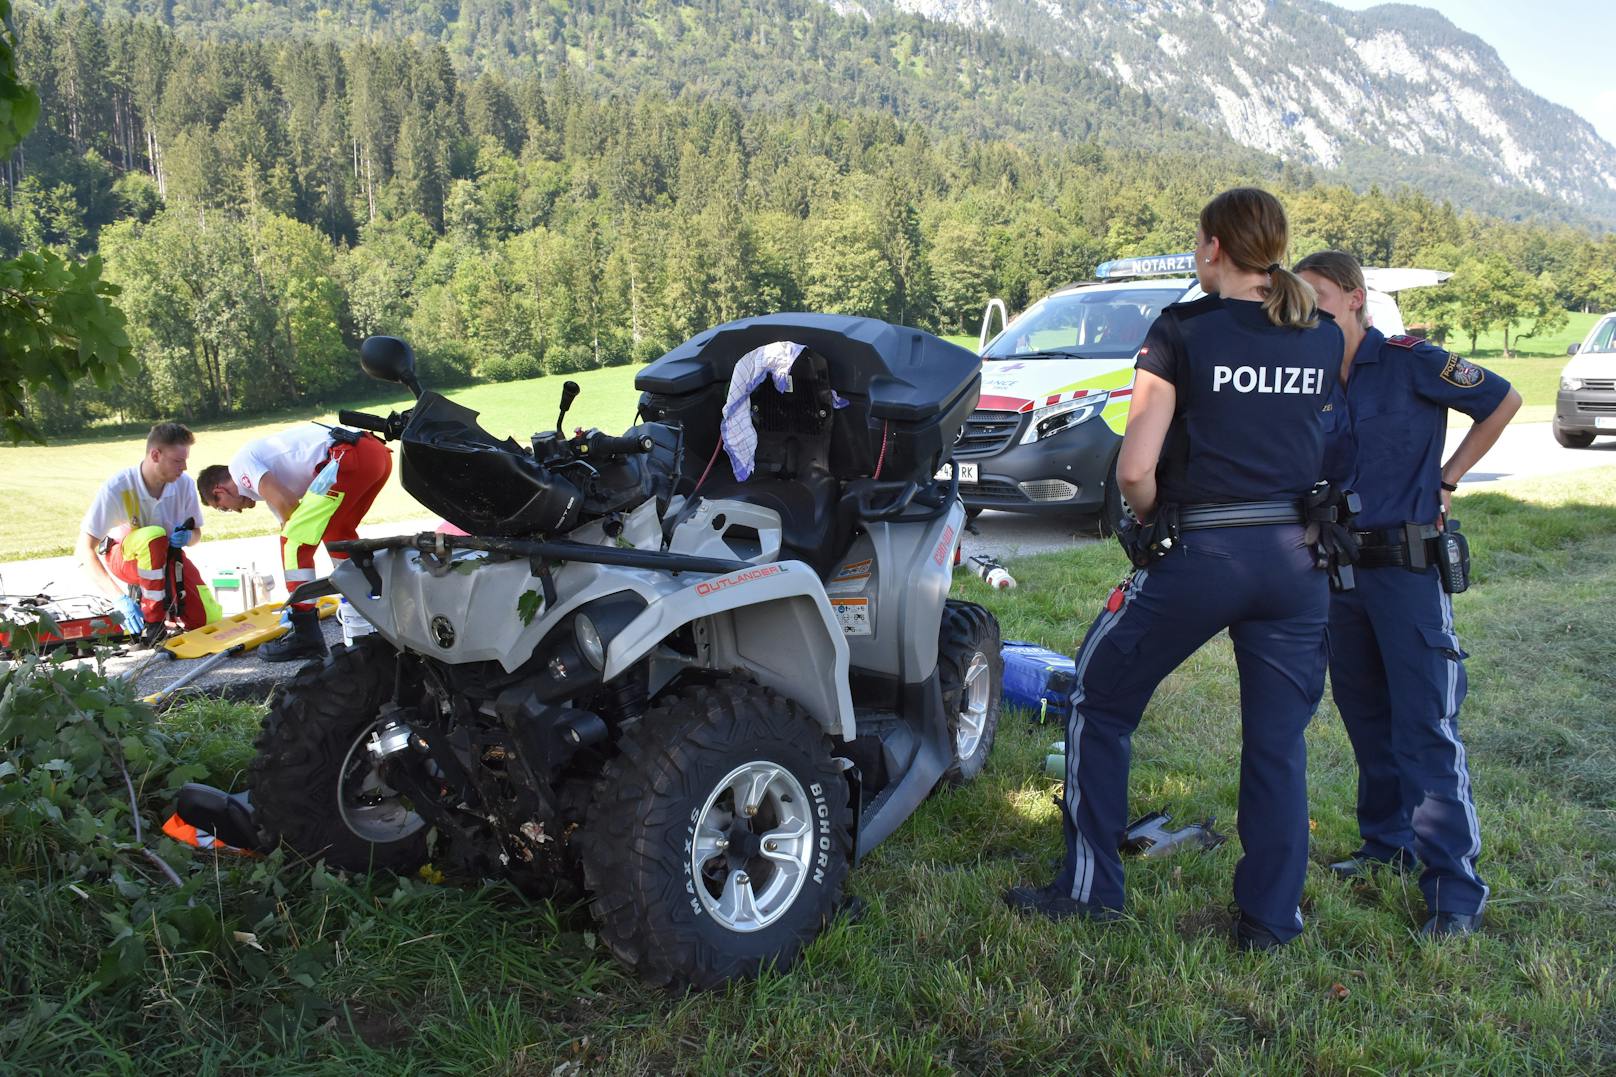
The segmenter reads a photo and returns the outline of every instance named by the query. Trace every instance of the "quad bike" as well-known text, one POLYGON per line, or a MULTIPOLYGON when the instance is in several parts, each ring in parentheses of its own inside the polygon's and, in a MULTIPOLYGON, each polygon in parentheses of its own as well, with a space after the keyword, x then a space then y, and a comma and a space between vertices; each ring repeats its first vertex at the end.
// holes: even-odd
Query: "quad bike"
POLYGON ((378 630, 300 670, 266 716, 251 770, 251 798, 261 838, 346 869, 412 871, 424 863, 553 891, 576 879, 613 954, 654 984, 705 987, 791 963, 838 908, 849 866, 897 828, 939 784, 967 782, 983 769, 997 730, 1001 669, 998 623, 980 606, 946 600, 963 513, 948 453, 979 392, 977 357, 925 333, 866 319, 796 314, 735 321, 697 337, 639 372, 641 422, 622 436, 561 429, 577 387, 567 384, 555 430, 534 435, 530 447, 486 434, 473 413, 418 385, 409 346, 390 337, 366 340, 360 358, 368 373, 409 386, 415 406, 386 417, 343 412, 342 421, 399 441, 404 488, 463 532, 334 543, 349 559, 294 597, 340 591, 378 630), (747 400, 757 442, 754 473, 740 482, 719 444, 720 413, 738 358, 777 340, 804 344, 782 390, 767 378, 747 400))

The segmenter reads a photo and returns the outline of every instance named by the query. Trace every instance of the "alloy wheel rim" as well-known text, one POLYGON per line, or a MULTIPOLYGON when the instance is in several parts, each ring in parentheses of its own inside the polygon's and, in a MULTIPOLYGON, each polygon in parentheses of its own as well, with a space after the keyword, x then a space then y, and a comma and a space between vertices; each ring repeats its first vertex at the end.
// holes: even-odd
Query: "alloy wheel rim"
POLYGON ((956 758, 961 761, 971 758, 979 748, 986 729, 991 680, 988 659, 980 650, 973 654, 966 671, 960 695, 961 701, 956 725, 955 742, 956 758))
POLYGON ((699 901, 710 916, 729 930, 746 933, 762 930, 780 918, 793 905, 809 875, 814 843, 813 807, 800 782, 788 769, 767 760, 757 760, 738 766, 717 783, 694 819, 691 846, 691 871, 699 901))

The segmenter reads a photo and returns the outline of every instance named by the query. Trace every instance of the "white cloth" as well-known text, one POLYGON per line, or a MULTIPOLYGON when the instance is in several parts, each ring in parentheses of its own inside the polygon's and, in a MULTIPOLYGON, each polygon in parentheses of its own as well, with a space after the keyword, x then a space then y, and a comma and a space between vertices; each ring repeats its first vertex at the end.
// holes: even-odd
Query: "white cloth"
POLYGON ((752 350, 741 357, 735 364, 722 414, 721 438, 736 478, 744 482, 753 471, 757 444, 757 435, 751 419, 749 403, 751 393, 769 376, 773 377, 776 389, 782 393, 791 391, 790 370, 805 346, 787 341, 777 341, 752 350))
POLYGON ((264 474, 269 473, 296 499, 301 499, 308 489, 317 472, 324 466, 331 444, 330 431, 324 427, 311 424, 295 427, 249 442, 238 451, 229 464, 230 475, 241 495, 268 504, 259 490, 264 474))
POLYGON ((162 526, 170 533, 189 519, 200 525, 204 519, 195 480, 187 474, 166 485, 157 498, 150 495, 136 465, 117 472, 98 490, 82 521, 81 528, 99 542, 114 528, 126 524, 133 530, 148 526, 162 526))

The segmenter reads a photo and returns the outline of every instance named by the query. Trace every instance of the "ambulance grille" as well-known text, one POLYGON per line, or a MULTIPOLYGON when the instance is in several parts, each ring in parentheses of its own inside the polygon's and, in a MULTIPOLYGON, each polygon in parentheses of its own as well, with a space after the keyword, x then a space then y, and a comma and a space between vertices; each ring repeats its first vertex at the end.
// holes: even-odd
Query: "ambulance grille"
POLYGON ((988 411, 980 410, 972 413, 965 423, 962 434, 953 451, 953 456, 961 459, 996 454, 1008 446, 1021 425, 1021 413, 1009 411, 988 411))
POLYGON ((1582 388, 1586 390, 1603 391, 1616 391, 1616 379, 1583 379, 1582 384, 1582 388))

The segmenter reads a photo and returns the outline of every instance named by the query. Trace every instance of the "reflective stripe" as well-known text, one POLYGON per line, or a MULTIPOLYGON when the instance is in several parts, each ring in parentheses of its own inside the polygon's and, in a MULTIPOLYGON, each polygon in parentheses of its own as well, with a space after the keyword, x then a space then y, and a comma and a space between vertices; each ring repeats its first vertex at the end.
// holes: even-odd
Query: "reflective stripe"
POLYGON ((1070 823, 1078 837, 1077 862, 1074 867, 1072 898, 1087 903, 1090 899, 1094 875, 1093 852, 1078 824, 1076 810, 1081 800, 1081 788, 1077 781, 1081 751, 1080 736, 1086 720, 1080 709, 1084 696, 1083 685, 1087 667, 1097 647, 1121 619, 1148 577, 1148 569, 1138 569, 1130 581, 1123 602, 1115 612, 1106 611, 1102 622, 1089 638, 1077 661, 1074 674, 1076 688, 1072 701, 1075 724, 1067 745, 1066 806, 1070 823))
MULTIPOLYGON (((1457 793, 1464 810, 1470 841, 1469 847, 1461 862, 1468 876, 1482 891, 1481 901, 1484 906, 1490 890, 1475 871, 1474 862, 1481 849, 1481 835, 1473 799, 1465 747, 1458 734, 1456 719, 1458 710, 1457 687, 1461 661, 1456 655, 1447 662, 1447 677, 1444 714, 1438 728, 1453 747, 1455 754, 1455 774, 1458 784, 1457 793)), ((1453 621, 1451 598, 1446 592, 1439 592, 1439 602, 1443 616, 1443 628, 1453 640, 1456 648, 1458 643, 1453 621)))
POLYGON ((165 589, 161 588, 142 588, 141 593, 144 599, 151 601, 162 601, 166 599, 167 593, 165 589))
POLYGON ((140 568, 136 570, 140 579, 147 580, 151 580, 162 581, 164 577, 164 570, 160 569, 154 569, 140 568))
POLYGON ((149 570, 159 568, 150 545, 160 539, 167 541, 167 533, 162 527, 150 526, 136 529, 132 531, 120 541, 119 545, 125 560, 135 560, 138 570, 149 570))
POLYGON ((314 579, 316 575, 315 570, 311 569, 295 568, 285 570, 285 578, 288 583, 295 582, 301 583, 310 581, 314 579))

